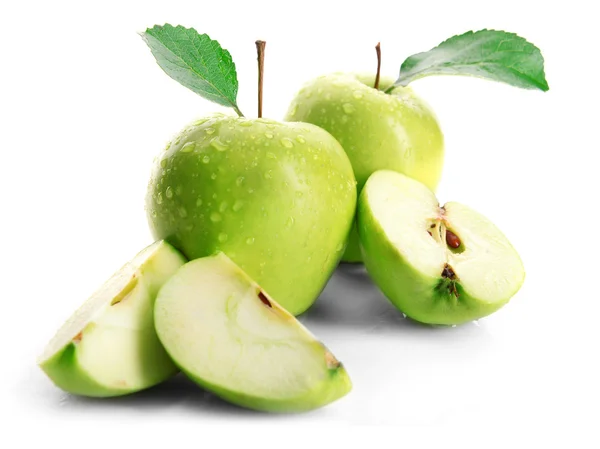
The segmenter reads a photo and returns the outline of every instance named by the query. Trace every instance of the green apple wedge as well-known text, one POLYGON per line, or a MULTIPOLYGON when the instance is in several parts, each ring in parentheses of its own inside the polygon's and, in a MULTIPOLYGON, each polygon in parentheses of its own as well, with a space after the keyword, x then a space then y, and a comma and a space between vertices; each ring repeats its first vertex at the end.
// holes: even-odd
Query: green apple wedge
MULTIPOLYGON (((436 117, 431 108, 408 87, 397 86, 389 93, 383 92, 394 83, 391 78, 382 78, 378 89, 373 88, 375 76, 343 73, 336 73, 316 78, 305 85, 292 102, 284 120, 312 123, 330 132, 340 143, 348 155, 354 171, 359 192, 371 174, 380 169, 391 169, 405 174, 426 184, 433 191, 441 178, 444 156, 444 138, 436 117)), ((342 260, 349 262, 357 262, 361 260, 357 234, 354 228, 342 260)))
POLYGON ((166 242, 158 241, 142 251, 118 271, 80 307, 51 340, 38 360, 39 366, 58 387, 72 394, 95 397, 107 397, 125 395, 153 386, 165 380, 178 371, 161 345, 154 329, 153 310, 154 302, 160 288, 186 261, 182 255, 166 242))
POLYGON ((238 266, 222 252, 211 256, 194 260, 183 266, 162 288, 156 301, 155 312, 156 331, 164 347, 183 372, 199 385, 232 403, 252 409, 274 412, 295 412, 306 411, 323 406, 347 394, 351 388, 351 383, 343 365, 306 328, 276 302, 238 266))
POLYGON ((190 260, 223 251, 295 316, 304 312, 318 296, 341 258, 353 221, 357 197, 355 180, 350 163, 340 144, 327 132, 313 125, 300 123, 282 123, 267 119, 252 119, 216 114, 193 123, 182 131, 171 143, 156 162, 148 188, 146 203, 150 227, 155 238, 168 240, 190 260))
POLYGON ((369 275, 391 302, 410 318, 424 323, 446 325, 460 324, 487 316, 504 306, 519 290, 525 278, 525 271, 520 257, 500 230, 486 218, 467 206, 454 202, 440 206, 434 194, 423 184, 397 172, 383 170, 375 173, 368 180, 359 199, 357 222, 364 262, 369 275))

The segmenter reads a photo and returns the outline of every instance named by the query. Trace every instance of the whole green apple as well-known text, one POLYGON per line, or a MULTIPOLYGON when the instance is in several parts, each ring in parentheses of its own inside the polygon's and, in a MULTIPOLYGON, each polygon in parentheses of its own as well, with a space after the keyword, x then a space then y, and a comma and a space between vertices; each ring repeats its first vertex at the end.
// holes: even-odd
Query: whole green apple
POLYGON ((353 221, 357 199, 356 183, 350 162, 339 143, 327 132, 311 124, 278 122, 266 119, 249 119, 218 114, 193 123, 183 130, 168 146, 155 165, 148 188, 146 203, 150 227, 155 238, 167 240, 191 259, 209 256, 221 250, 262 286, 274 298, 293 315, 301 314, 314 302, 341 258, 353 221))
MULTIPOLYGON (((330 132, 340 143, 349 157, 357 182, 359 193, 370 175, 377 170, 386 169, 397 171, 420 181, 431 189, 435 189, 441 177, 444 153, 444 138, 432 109, 408 87, 397 86, 389 93, 383 92, 394 83, 392 79, 382 79, 378 89, 374 89, 375 76, 341 73, 336 73, 316 78, 305 85, 292 102, 284 120, 312 123, 330 132)), ((361 262, 357 233, 354 227, 343 260, 349 262, 361 262)))

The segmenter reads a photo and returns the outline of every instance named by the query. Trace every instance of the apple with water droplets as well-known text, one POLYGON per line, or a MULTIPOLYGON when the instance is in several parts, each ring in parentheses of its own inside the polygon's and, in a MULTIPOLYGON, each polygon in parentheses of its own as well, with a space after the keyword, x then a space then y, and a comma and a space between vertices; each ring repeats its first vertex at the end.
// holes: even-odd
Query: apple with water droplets
POLYGON ((322 343, 315 338, 305 327, 283 308, 261 287, 222 252, 213 256, 197 259, 184 265, 162 288, 156 301, 155 314, 156 331, 167 352, 186 375, 204 388, 233 403, 253 409, 275 412, 293 412, 306 411, 323 406, 342 397, 350 391, 351 383, 345 368, 322 343))
POLYGON ((396 172, 382 169, 369 178, 360 195, 357 216, 357 224, 365 267, 373 280, 392 303, 408 316, 423 323, 446 325, 455 325, 487 316, 501 308, 517 293, 524 281, 525 271, 520 257, 503 233, 488 219, 469 207, 456 202, 450 202, 441 207, 433 193, 426 185, 396 172))
MULTIPOLYGON (((341 144, 350 159, 357 182, 359 192, 371 174, 380 169, 391 169, 405 174, 424 183, 431 189, 435 189, 441 177, 444 152, 444 138, 434 112, 411 88, 399 86, 389 92, 385 92, 393 83, 392 79, 382 78, 377 89, 373 87, 375 83, 375 76, 343 73, 337 73, 319 77, 307 83, 299 92, 292 102, 284 120, 312 123, 330 132, 341 144)), ((357 234, 354 228, 343 261, 357 262, 361 260, 357 234)))
POLYGON ((356 183, 350 162, 339 143, 327 132, 311 124, 297 123, 283 123, 263 118, 251 119, 220 114, 216 114, 191 124, 176 136, 156 161, 148 188, 146 203, 150 226, 155 239, 166 239, 191 259, 207 256, 221 250, 268 291, 284 307, 294 315, 304 312, 318 296, 341 258, 353 220, 357 199, 356 183))

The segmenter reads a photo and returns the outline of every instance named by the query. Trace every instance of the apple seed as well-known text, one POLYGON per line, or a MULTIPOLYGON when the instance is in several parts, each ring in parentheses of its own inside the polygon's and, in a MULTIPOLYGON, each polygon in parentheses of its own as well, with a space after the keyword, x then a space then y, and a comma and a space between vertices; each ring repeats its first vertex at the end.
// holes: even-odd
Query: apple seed
POLYGON ((461 246, 461 242, 458 236, 451 231, 447 229, 446 230, 446 242, 448 246, 454 249, 456 249, 460 247, 461 246))
POLYGON ((271 308, 272 307, 271 303, 264 293, 261 291, 259 291, 258 296, 262 303, 271 308))

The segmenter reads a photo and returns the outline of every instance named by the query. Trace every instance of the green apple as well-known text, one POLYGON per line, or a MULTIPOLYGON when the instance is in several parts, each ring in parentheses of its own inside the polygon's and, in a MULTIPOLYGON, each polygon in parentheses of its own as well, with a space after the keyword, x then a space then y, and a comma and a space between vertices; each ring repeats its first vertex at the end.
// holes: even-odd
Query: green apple
POLYGON ((58 387, 72 394, 96 397, 105 397, 125 395, 156 385, 178 371, 158 340, 154 327, 153 306, 160 287, 186 262, 183 256, 167 243, 159 241, 145 249, 118 271, 80 307, 51 340, 38 361, 41 368, 58 387))
MULTIPOLYGON (((370 175, 377 170, 386 169, 398 171, 422 182, 431 189, 435 189, 441 177, 444 153, 444 138, 432 109, 409 88, 398 86, 389 93, 383 92, 394 83, 392 79, 382 79, 378 89, 373 88, 375 76, 341 73, 336 73, 316 78, 305 85, 292 102, 284 120, 312 123, 328 131, 340 142, 350 159, 357 182, 359 193, 370 175)), ((361 261, 357 235, 354 229, 343 260, 349 262, 361 261)))
POLYGON ((155 312, 156 331, 164 347, 182 371, 201 386, 228 401, 252 409, 277 412, 294 412, 311 410, 325 405, 347 394, 351 388, 350 380, 343 366, 309 331, 275 301, 241 269, 222 252, 212 256, 198 259, 185 264, 162 288, 156 301, 155 312))
POLYGON ((282 123, 266 119, 250 119, 217 114, 189 125, 171 142, 155 164, 147 193, 147 213, 153 235, 158 239, 166 239, 191 259, 212 255, 217 251, 223 251, 294 315, 302 313, 314 302, 341 258, 353 220, 356 204, 356 184, 351 165, 340 144, 327 132, 313 125, 301 123, 282 123))
POLYGON ((392 303, 408 316, 423 323, 451 325, 478 319, 497 311, 520 289, 525 277, 524 267, 518 254, 500 230, 484 216, 460 203, 450 202, 440 207, 435 195, 422 183, 393 171, 383 170, 375 173, 369 178, 360 195, 357 216, 358 229, 365 266, 370 276, 392 303))

